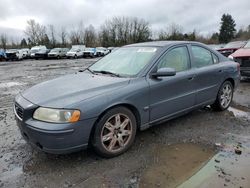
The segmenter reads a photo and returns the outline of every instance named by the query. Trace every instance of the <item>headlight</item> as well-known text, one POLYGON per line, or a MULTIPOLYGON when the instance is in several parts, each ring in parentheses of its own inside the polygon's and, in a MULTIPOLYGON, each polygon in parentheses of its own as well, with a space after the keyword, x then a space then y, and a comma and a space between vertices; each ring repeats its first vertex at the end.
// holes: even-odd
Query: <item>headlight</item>
POLYGON ((33 118, 37 120, 48 122, 61 123, 73 122, 77 122, 79 120, 80 116, 80 111, 78 110, 70 110, 60 109, 56 109, 40 107, 37 109, 36 109, 33 115, 33 118))
POLYGON ((234 57, 230 55, 227 57, 232 60, 234 60, 234 57))

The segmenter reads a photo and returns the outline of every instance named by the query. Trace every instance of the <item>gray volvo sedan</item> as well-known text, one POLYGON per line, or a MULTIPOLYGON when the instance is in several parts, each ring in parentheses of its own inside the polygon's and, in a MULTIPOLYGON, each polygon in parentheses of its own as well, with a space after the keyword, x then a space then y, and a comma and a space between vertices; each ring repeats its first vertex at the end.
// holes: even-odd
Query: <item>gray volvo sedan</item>
POLYGON ((16 96, 14 110, 18 126, 25 140, 32 145, 48 153, 60 154, 74 152, 91 145, 99 155, 106 157, 114 157, 128 150, 133 144, 137 130, 143 130, 151 126, 184 114, 192 110, 209 105, 214 109, 222 111, 228 108, 232 100, 233 93, 239 82, 240 75, 238 63, 231 61, 219 53, 200 43, 194 42, 172 41, 157 41, 128 45, 121 48, 101 59, 86 69, 75 74, 68 75, 36 85, 16 96))

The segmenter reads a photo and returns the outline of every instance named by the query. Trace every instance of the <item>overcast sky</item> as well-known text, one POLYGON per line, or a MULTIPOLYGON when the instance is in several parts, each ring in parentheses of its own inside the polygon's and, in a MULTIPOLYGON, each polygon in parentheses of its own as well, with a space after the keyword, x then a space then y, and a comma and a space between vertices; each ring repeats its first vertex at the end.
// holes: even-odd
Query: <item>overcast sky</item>
POLYGON ((163 28, 172 23, 180 24, 183 28, 184 32, 190 32, 195 29, 201 34, 206 35, 213 32, 218 31, 219 27, 220 19, 223 13, 230 13, 236 21, 237 29, 250 24, 250 0, 167 0, 38 0, 0 0, 0 33, 8 32, 9 35, 23 35, 27 19, 34 19, 43 25, 53 24, 58 28, 64 26, 67 28, 71 28, 77 25, 81 22, 86 26, 91 24, 97 27, 105 21, 103 20, 116 16, 126 16, 142 18, 149 22, 154 32, 160 29, 158 28, 163 28))

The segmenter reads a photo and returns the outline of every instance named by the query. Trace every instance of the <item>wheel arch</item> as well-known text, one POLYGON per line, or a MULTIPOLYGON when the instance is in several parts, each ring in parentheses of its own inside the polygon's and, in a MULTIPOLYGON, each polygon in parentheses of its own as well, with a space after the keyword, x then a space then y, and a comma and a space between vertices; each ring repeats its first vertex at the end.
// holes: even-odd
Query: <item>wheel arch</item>
POLYGON ((233 78, 229 78, 225 79, 225 81, 223 83, 227 81, 229 81, 232 85, 234 89, 235 87, 235 82, 233 78))
POLYGON ((95 131, 96 125, 103 115, 110 110, 117 107, 124 107, 130 110, 134 115, 136 119, 137 126, 136 129, 138 130, 140 129, 141 121, 141 117, 139 112, 137 108, 133 105, 129 103, 121 103, 117 104, 114 104, 108 107, 100 114, 95 122, 93 128, 92 126, 91 132, 89 138, 89 145, 91 142, 91 140, 93 136, 95 131))

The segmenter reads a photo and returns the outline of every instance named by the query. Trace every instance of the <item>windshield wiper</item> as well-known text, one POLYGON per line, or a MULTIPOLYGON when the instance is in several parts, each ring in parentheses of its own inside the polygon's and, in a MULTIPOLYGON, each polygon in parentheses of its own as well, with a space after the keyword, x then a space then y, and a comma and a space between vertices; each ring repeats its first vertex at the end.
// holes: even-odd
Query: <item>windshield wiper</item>
POLYGON ((115 73, 108 71, 102 70, 100 71, 92 71, 95 73, 107 74, 117 77, 121 77, 120 74, 115 73))
POLYGON ((94 74, 96 73, 88 68, 81 70, 78 71, 81 72, 85 72, 83 71, 87 70, 91 73, 94 74))

